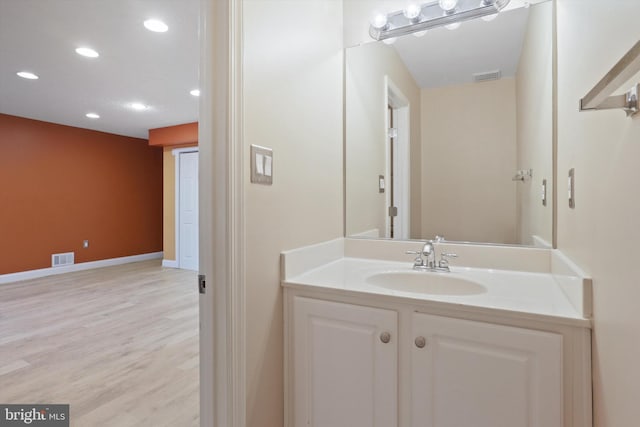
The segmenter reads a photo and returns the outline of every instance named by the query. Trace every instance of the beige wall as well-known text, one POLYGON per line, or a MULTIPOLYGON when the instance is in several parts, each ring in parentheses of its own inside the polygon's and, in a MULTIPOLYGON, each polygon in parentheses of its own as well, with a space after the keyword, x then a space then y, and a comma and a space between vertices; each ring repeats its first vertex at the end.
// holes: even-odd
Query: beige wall
POLYGON ((527 30, 519 63, 516 78, 517 122, 517 169, 533 169, 533 180, 517 183, 518 242, 524 244, 533 244, 532 236, 536 235, 552 244, 553 205, 552 200, 553 179, 552 174, 552 123, 553 107, 552 101, 553 71, 552 41, 553 36, 552 3, 548 2, 530 8, 527 30), (543 179, 547 180, 547 205, 543 206, 541 199, 541 188, 543 179))
POLYGON ((175 221, 175 158, 172 153, 172 147, 164 147, 163 150, 163 258, 166 260, 176 260, 175 221))
POLYGON ((441 234, 450 240, 479 241, 501 243, 516 243, 516 184, 511 179, 516 169, 516 156, 515 79, 504 78, 496 81, 466 84, 439 88, 424 88, 422 94, 422 239, 441 234))
MULTIPOLYGON (((640 38, 640 28, 637 19, 640 14, 640 2, 633 0, 558 0, 558 209, 558 244, 560 249, 577 262, 592 275, 594 290, 594 333, 593 337, 594 409, 596 427, 625 427, 638 425, 640 418, 640 377, 638 365, 640 358, 640 321, 638 317, 640 297, 638 252, 640 208, 637 185, 640 180, 640 115, 630 119, 621 111, 578 112, 578 102, 640 38), (576 208, 569 209, 566 198, 566 177, 569 168, 575 168, 576 208)), ((638 74, 625 88, 640 81, 638 74)))
MULTIPOLYGON (((379 193, 378 175, 386 175, 387 148, 385 85, 385 75, 398 87, 409 100, 411 153, 411 222, 410 229, 419 233, 421 223, 420 207, 420 89, 394 49, 383 43, 370 43, 346 49, 346 72, 345 77, 346 103, 346 231, 349 236, 378 228, 382 236, 385 234, 386 204, 387 193, 379 193)), ((386 176, 386 182, 390 185, 390 178, 386 176)))
POLYGON ((342 93, 342 2, 321 0, 286 1, 244 0, 243 5, 244 34, 243 89, 247 181, 244 193, 246 200, 246 235, 247 389, 247 425, 251 427, 281 427, 283 423, 283 302, 279 273, 279 255, 281 251, 338 237, 343 234, 342 93), (249 147, 252 143, 274 148, 273 186, 249 184, 249 147))

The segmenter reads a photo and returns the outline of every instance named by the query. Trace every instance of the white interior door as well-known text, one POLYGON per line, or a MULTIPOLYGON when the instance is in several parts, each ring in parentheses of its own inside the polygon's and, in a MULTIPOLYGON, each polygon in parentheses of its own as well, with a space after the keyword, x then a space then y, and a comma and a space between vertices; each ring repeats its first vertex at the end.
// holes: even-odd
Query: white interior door
POLYGON ((198 207, 198 152, 183 152, 179 154, 179 179, 178 183, 179 187, 178 227, 179 267, 183 269, 198 270, 199 266, 199 241, 198 236, 199 230, 198 207))

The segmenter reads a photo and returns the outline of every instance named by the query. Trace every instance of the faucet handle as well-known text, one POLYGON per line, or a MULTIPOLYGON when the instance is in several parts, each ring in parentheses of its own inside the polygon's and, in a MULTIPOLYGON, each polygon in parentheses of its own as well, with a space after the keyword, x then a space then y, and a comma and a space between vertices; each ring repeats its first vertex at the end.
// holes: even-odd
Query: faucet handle
POLYGON ((446 258, 457 258, 458 256, 457 254, 453 253, 444 253, 444 252, 440 254, 441 258, 438 263, 438 265, 440 268, 449 269, 449 260, 446 258))
POLYGON ((423 251, 416 251, 408 250, 404 252, 407 254, 416 255, 416 257, 414 260, 414 266, 419 266, 423 265, 422 252, 423 251))

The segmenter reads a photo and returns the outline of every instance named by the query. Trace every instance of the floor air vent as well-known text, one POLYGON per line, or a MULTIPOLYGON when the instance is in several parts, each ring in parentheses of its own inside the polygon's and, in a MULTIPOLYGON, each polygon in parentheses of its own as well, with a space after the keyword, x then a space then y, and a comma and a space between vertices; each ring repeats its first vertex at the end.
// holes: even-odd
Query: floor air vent
POLYGON ((52 257, 52 267, 58 267, 63 266, 70 265, 74 264, 74 252, 70 252, 68 253, 53 254, 52 257))
POLYGON ((475 74, 473 75, 475 83, 476 82, 484 82, 488 81, 499 80, 501 77, 501 72, 500 70, 497 70, 493 71, 475 74))

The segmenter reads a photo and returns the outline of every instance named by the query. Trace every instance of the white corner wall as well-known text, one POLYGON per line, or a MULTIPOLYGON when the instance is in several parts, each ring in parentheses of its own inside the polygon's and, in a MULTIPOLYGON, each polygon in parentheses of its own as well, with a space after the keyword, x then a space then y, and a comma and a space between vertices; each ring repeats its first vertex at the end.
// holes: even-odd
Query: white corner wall
MULTIPOLYGON (((639 280, 638 243, 640 239, 640 200, 637 187, 640 180, 640 116, 627 119, 623 111, 578 112, 578 102, 640 38, 640 27, 637 20, 640 15, 640 2, 633 0, 557 0, 558 40, 558 247, 593 277, 594 324, 593 341, 594 417, 596 427, 624 427, 638 425, 640 418, 640 381, 638 363, 640 356, 639 280), (566 197, 566 176, 570 168, 575 168, 576 208, 569 209, 566 197)), ((639 74, 624 88, 640 81, 639 74)))
POLYGON ((243 0, 244 49, 243 66, 245 164, 247 173, 244 195, 246 202, 246 285, 247 427, 281 427, 284 421, 283 374, 283 302, 279 273, 279 255, 282 251, 343 236, 342 90, 343 86, 342 18, 342 1, 310 0, 300 1, 288 0, 243 0), (249 183, 249 144, 259 144, 273 149, 273 186, 267 186, 249 183))

